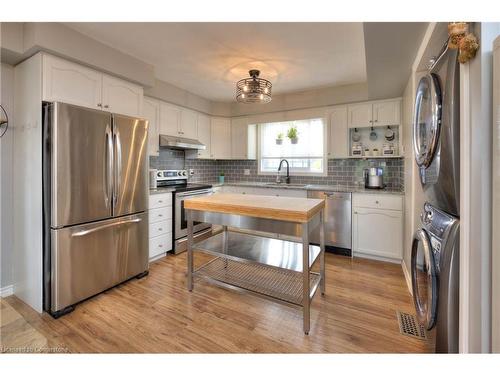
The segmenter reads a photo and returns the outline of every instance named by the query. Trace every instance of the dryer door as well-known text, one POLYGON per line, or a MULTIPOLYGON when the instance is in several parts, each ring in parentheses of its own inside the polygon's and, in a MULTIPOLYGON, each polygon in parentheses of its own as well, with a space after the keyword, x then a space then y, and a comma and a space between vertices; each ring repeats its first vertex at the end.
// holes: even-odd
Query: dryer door
POLYGON ((421 78, 416 92, 415 107, 415 114, 413 126, 413 142, 416 162, 419 167, 425 168, 429 167, 433 159, 437 149, 439 137, 441 121, 441 107, 442 109, 440 84, 437 76, 431 73, 421 78))
POLYGON ((413 296, 417 317, 420 323, 424 325, 427 330, 432 329, 436 321, 437 296, 438 288, 438 282, 434 258, 429 238, 425 231, 421 229, 415 233, 412 246, 411 263, 411 272, 413 296))

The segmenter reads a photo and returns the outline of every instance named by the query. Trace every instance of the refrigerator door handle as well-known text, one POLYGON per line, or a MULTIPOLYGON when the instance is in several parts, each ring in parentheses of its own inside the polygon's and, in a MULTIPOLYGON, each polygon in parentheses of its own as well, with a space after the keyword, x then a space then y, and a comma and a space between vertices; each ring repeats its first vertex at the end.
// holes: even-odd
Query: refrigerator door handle
POLYGON ((135 218, 128 220, 124 220, 103 225, 91 229, 83 230, 82 230, 71 235, 73 237, 80 237, 89 234, 111 227, 122 225, 124 224, 135 223, 141 222, 143 220, 140 218, 135 218))
MULTIPOLYGON (((113 167, 113 143, 111 125, 107 123, 106 130, 106 152, 105 156, 106 170, 106 180, 105 195, 106 207, 109 207, 110 202, 110 198, 113 199, 113 173, 112 175, 113 167)), ((113 204, 113 202, 110 203, 113 204)))
POLYGON ((114 140, 116 152, 113 155, 116 162, 114 172, 114 183, 113 204, 116 208, 118 197, 120 193, 120 186, 122 167, 122 150, 121 145, 120 134, 117 128, 115 126, 114 140))

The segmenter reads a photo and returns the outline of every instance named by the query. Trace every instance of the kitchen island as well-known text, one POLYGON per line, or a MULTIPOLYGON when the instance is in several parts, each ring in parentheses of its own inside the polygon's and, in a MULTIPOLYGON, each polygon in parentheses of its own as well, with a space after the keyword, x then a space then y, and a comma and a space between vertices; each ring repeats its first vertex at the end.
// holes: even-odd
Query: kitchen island
POLYGON ((187 267, 187 287, 192 292, 195 276, 225 287, 247 291, 285 303, 303 308, 303 331, 308 335, 310 328, 310 303, 319 288, 325 294, 324 227, 324 200, 317 199, 231 194, 220 193, 215 195, 192 198, 184 202, 188 230, 187 267), (222 225, 223 232, 195 244, 193 240, 193 221, 222 225), (228 227, 281 234, 295 237, 302 242, 288 241, 229 231, 228 227), (193 259, 196 250, 215 257, 194 271, 193 267, 193 259), (309 244, 309 233, 320 225, 320 246, 309 244), (312 268, 319 259, 319 272, 313 272, 312 268))

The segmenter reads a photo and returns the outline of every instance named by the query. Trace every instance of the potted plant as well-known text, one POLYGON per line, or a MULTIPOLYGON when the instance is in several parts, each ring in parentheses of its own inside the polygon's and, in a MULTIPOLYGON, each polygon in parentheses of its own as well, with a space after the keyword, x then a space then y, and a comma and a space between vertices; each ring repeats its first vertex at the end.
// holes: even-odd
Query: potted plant
POLYGON ((225 175, 223 171, 221 171, 219 175, 219 183, 222 183, 220 184, 224 183, 224 179, 225 175))
POLYGON ((290 127, 287 133, 287 136, 290 140, 292 144, 297 144, 298 142, 298 132, 296 126, 291 126, 293 127, 290 127))
POLYGON ((284 135, 281 131, 277 136, 276 140, 276 144, 279 145, 281 145, 283 143, 283 139, 284 135))

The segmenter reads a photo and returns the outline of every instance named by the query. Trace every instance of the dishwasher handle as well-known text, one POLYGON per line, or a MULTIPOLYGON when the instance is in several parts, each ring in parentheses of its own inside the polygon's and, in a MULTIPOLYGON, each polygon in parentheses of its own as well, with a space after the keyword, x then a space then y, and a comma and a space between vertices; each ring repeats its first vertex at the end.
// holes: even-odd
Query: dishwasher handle
POLYGON ((351 199, 351 193, 347 193, 331 192, 322 192, 325 198, 328 199, 332 199, 350 201, 351 199))

